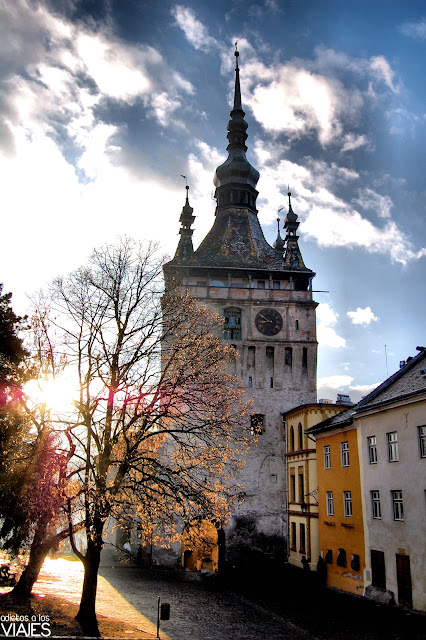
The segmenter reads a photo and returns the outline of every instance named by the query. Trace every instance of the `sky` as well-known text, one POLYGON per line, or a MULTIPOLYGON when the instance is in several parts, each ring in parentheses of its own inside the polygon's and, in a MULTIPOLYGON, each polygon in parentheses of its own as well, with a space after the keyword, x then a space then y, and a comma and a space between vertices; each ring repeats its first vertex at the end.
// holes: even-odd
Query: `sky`
POLYGON ((86 262, 92 248, 126 235, 160 242, 162 252, 173 256, 179 237, 179 216, 184 203, 186 175, 195 217, 194 246, 198 246, 214 221, 213 178, 215 168, 226 159, 226 128, 232 101, 235 62, 234 43, 238 41, 243 106, 248 124, 248 160, 260 171, 258 214, 267 241, 275 241, 279 208, 282 226, 290 186, 294 211, 299 217, 300 245, 305 264, 317 274, 314 280, 319 348, 317 397, 335 399, 337 391, 358 400, 390 375, 426 341, 426 235, 425 214, 426 84, 424 80, 426 45, 426 6, 421 0, 228 0, 175 2, 168 0, 0 0, 0 202, 1 228, 0 281, 11 294, 15 312, 24 313, 29 306, 28 295, 86 262))

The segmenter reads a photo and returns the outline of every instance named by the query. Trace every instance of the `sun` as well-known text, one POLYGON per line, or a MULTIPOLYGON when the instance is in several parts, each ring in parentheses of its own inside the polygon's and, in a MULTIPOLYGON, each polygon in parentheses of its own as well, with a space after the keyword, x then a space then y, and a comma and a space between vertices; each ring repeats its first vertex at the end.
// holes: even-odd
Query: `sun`
POLYGON ((34 403, 45 405, 46 409, 49 409, 56 413, 68 412, 73 409, 78 398, 78 393, 69 377, 63 375, 54 377, 50 376, 42 379, 32 380, 27 383, 25 387, 25 391, 28 398, 34 403))

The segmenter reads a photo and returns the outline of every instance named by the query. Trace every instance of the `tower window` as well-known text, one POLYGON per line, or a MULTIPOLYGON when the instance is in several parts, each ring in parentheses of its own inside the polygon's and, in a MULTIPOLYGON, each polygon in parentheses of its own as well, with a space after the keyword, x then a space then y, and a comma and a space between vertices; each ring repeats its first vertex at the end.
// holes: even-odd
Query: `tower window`
POLYGON ((299 322, 297 319, 295 322, 295 330, 299 330, 299 322))
POLYGON ((253 384, 252 378, 253 377, 249 376, 248 381, 248 387, 251 388, 252 388, 253 384))
POLYGON ((256 349, 255 346, 249 346, 248 348, 248 352, 247 361, 248 369, 254 369, 255 367, 255 353, 256 349))
POLYGON ((251 415, 251 423, 250 427, 251 435, 260 435, 264 430, 264 426, 265 416, 262 414, 255 414, 251 415))
POLYGON ((302 368, 306 370, 307 368, 307 359, 308 351, 306 347, 303 347, 302 354, 302 368))
POLYGON ((224 339, 241 340, 241 310, 234 308, 227 308, 224 312, 224 339))
POLYGON ((292 347, 285 347, 285 361, 284 359, 285 366, 292 367, 292 347))

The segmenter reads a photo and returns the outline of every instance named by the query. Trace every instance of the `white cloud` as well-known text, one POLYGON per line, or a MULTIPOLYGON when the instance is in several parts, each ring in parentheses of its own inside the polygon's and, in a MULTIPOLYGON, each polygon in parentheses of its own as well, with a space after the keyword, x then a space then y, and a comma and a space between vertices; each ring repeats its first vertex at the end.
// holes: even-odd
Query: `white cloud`
POLYGON ((196 49, 199 50, 208 51, 218 46, 216 41, 208 33, 207 29, 200 20, 197 19, 192 9, 181 5, 177 5, 172 8, 171 12, 176 21, 176 23, 182 30, 189 43, 196 49))
POLYGON ((401 32, 405 35, 414 39, 422 40, 426 40, 426 18, 422 17, 418 22, 410 21, 403 23, 400 27, 401 32))
POLYGON ((386 59, 382 56, 377 56, 370 59, 370 67, 371 69, 378 79, 384 81, 386 86, 394 93, 399 93, 400 88, 396 86, 394 81, 395 75, 390 65, 386 59))
POLYGON ((357 307, 356 311, 348 311, 347 315, 351 320, 353 324, 362 324, 369 325, 372 321, 376 322, 380 319, 374 314, 369 306, 368 306, 363 309, 359 307, 357 307))
POLYGON ((343 129, 342 119, 350 114, 354 115, 362 106, 361 93, 354 89, 350 91, 345 89, 341 83, 335 79, 313 73, 308 70, 289 63, 276 68, 266 68, 261 62, 252 62, 246 65, 246 76, 255 88, 244 93, 251 97, 244 102, 251 108, 255 117, 266 130, 277 133, 282 131, 291 137, 298 137, 312 133, 316 133, 321 144, 326 145, 340 137, 343 129))
POLYGON ((352 151, 359 148, 364 147, 371 148, 371 143, 366 135, 362 134, 363 135, 357 135, 352 133, 348 133, 344 135, 342 142, 343 144, 341 151, 344 152, 352 151))
POLYGON ((344 387, 348 387, 354 379, 352 376, 342 374, 338 375, 329 376, 318 378, 318 388, 323 388, 332 389, 336 391, 344 387))
POLYGON ((346 346, 346 340, 342 337, 338 335, 334 327, 338 320, 338 315, 328 303, 320 303, 317 308, 317 337, 318 341, 321 346, 329 346, 335 348, 341 348, 346 346))
POLYGON ((377 227, 371 222, 364 218, 347 204, 330 195, 321 191, 316 196, 317 201, 301 226, 301 231, 312 237, 322 246, 361 247, 371 253, 381 253, 390 255, 393 261, 405 265, 411 261, 426 256, 426 248, 415 251, 412 243, 401 231, 393 221, 387 221, 383 227, 377 227))
POLYGON ((355 391, 360 393, 364 396, 368 394, 381 384, 381 382, 377 382, 372 384, 356 385, 351 385, 350 388, 351 391, 355 391))
POLYGON ((390 197, 381 195, 369 188, 366 188, 359 191, 359 197, 354 202, 364 209, 373 211, 380 217, 386 219, 391 218, 391 208, 393 207, 393 203, 390 197))

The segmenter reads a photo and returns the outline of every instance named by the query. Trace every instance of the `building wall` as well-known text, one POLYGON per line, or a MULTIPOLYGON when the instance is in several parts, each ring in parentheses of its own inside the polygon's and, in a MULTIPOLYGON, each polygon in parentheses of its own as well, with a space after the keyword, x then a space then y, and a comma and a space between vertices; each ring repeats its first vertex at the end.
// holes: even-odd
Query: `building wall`
POLYGON ((317 474, 319 490, 319 537, 320 551, 326 563, 327 569, 327 585, 359 595, 363 595, 364 583, 365 556, 364 549, 364 533, 357 435, 356 429, 352 427, 316 434, 317 462, 317 474), (352 499, 352 516, 347 518, 344 514, 343 491, 350 491, 352 499), (345 441, 349 446, 349 466, 343 467, 341 459, 341 445, 345 441), (333 491, 334 515, 327 515, 327 491, 333 491), (324 446, 330 446, 331 465, 329 469, 324 469, 324 446), (346 550, 346 566, 339 566, 338 561, 339 549, 346 550), (359 562, 359 569, 350 566, 358 556, 359 562), (329 563, 328 550, 332 551, 332 562, 329 563))
POLYGON ((372 584, 371 550, 376 550, 384 553, 386 577, 386 589, 393 593, 396 603, 399 603, 396 560, 396 554, 408 556, 410 560, 413 608, 426 611, 426 579, 425 574, 426 558, 426 457, 421 457, 418 426, 426 425, 426 398, 423 396, 404 402, 394 404, 356 417, 361 457, 361 470, 363 481, 364 524, 366 533, 366 587, 372 584), (403 509, 403 521, 394 520, 392 492, 396 490, 402 491, 403 509), (398 444, 398 461, 389 462, 388 434, 396 431, 398 444), (373 518, 371 491, 379 491, 381 512, 381 518, 373 518), (369 436, 376 436, 377 463, 369 463, 368 439, 369 436))
POLYGON ((296 566, 302 567, 302 557, 305 556, 310 561, 310 568, 315 570, 320 551, 319 547, 317 459, 315 441, 306 434, 305 430, 340 412, 347 407, 340 405, 314 403, 314 404, 297 407, 285 414, 286 425, 287 463, 287 473, 289 497, 288 502, 289 538, 289 562, 296 566), (302 514, 301 505, 304 497, 308 508, 306 514, 302 514), (304 486, 302 495, 299 477, 303 473, 304 486), (305 539, 305 546, 301 545, 303 537, 301 526, 304 527, 305 539), (292 495, 292 476, 294 476, 295 496, 292 495), (299 425, 301 425, 302 443, 300 443, 300 432, 299 425))

